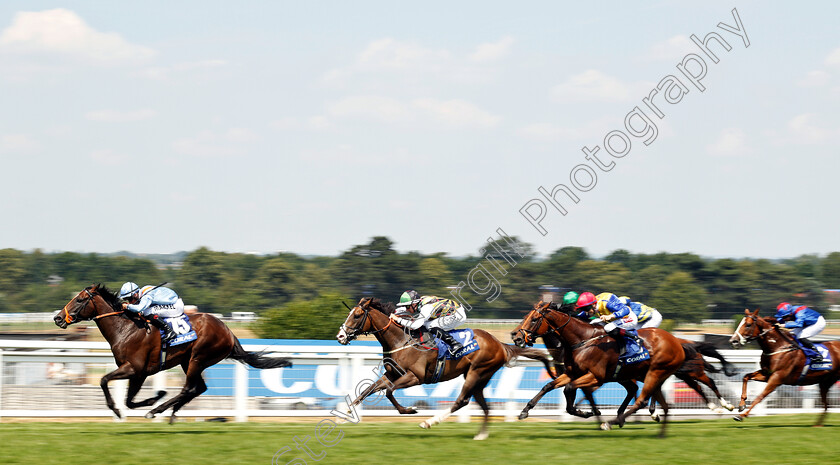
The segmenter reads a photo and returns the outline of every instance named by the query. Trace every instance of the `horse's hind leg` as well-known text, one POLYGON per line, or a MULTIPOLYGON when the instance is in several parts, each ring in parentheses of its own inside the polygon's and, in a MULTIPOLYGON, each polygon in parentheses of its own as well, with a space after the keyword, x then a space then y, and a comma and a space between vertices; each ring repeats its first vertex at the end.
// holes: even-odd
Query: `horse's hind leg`
POLYGON ((826 381, 819 382, 820 395, 824 408, 823 412, 819 415, 817 423, 813 426, 823 426, 826 417, 828 412, 829 404, 828 397, 828 393, 829 389, 833 386, 835 380, 830 380, 826 381))
POLYGON ((573 380, 565 373, 555 379, 546 383, 537 395, 528 402, 518 418, 519 420, 523 420, 528 417, 529 411, 534 408, 542 397, 549 392, 559 387, 565 386, 573 380))
POLYGON ((172 424, 175 422, 175 415, 178 410, 186 404, 207 390, 207 386, 200 373, 193 378, 191 383, 189 382, 185 389, 184 395, 172 406, 172 411, 170 417, 169 423, 172 424))
POLYGON ((660 389, 655 392, 651 399, 652 403, 654 398, 659 404, 662 408, 663 412, 661 419, 661 427, 659 435, 660 438, 664 438, 666 431, 667 418, 669 407, 660 389))
POLYGON ((453 404, 451 408, 440 413, 431 418, 420 423, 421 428, 427 429, 446 420, 453 413, 468 404, 471 397, 473 397, 475 388, 483 383, 486 384, 493 373, 490 373, 486 380, 481 378, 482 377, 473 370, 469 370, 466 375, 464 384, 459 395, 453 404))
POLYGON ((146 379, 146 376, 136 375, 129 379, 129 384, 126 399, 126 406, 131 409, 153 405, 165 395, 167 391, 158 391, 156 395, 147 399, 141 401, 135 402, 134 398, 141 388, 146 379))
POLYGON ((101 378, 100 385, 104 393, 108 408, 112 410, 118 418, 123 418, 119 410, 116 406, 110 393, 108 386, 108 381, 115 379, 125 379, 134 376, 134 369, 129 362, 125 362, 115 370, 106 374, 101 378))
POLYGON ((473 392, 473 397, 482 409, 484 414, 483 421, 480 431, 474 436, 474 440, 485 440, 489 436, 489 432, 488 428, 489 424, 489 407, 483 393, 483 390, 487 383, 486 381, 481 385, 476 387, 473 392))

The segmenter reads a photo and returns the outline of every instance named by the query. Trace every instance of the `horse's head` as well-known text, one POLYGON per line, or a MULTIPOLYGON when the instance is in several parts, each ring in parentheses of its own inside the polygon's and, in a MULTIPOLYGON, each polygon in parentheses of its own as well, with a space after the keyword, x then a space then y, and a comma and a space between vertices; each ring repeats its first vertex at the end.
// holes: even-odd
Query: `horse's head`
POLYGON ((55 324, 63 329, 76 322, 92 319, 104 309, 111 311, 115 309, 118 304, 118 298, 100 284, 96 284, 85 288, 81 291, 62 308, 54 317, 55 324))
POLYGON ((368 297, 364 297, 359 302, 357 306, 351 308, 345 322, 341 325, 340 330, 336 336, 339 343, 343 345, 347 345, 361 334, 367 333, 373 331, 372 319, 369 313, 374 309, 375 299, 368 297))
POLYGON ((552 302, 547 302, 539 301, 519 324, 511 333, 512 340, 517 346, 522 347, 533 345, 536 339, 540 337, 549 331, 549 325, 544 315, 552 309, 552 302))
POLYGON ((752 313, 746 308, 745 314, 733 335, 729 341, 733 348, 737 348, 743 346, 749 341, 757 339, 772 328, 771 324, 759 316, 759 309, 752 313))

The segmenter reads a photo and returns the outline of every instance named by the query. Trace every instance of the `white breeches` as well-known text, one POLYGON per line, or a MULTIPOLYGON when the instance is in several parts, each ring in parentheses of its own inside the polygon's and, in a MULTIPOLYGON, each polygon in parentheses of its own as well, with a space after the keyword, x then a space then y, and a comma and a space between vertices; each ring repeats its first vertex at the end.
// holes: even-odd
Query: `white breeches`
POLYGON ((812 325, 806 327, 800 328, 794 328, 792 331, 798 339, 805 339, 809 338, 818 334, 825 328, 826 324, 825 320, 821 315, 818 320, 812 325))
POLYGON ((451 313, 432 320, 427 321, 423 324, 427 329, 438 328, 447 331, 454 329, 466 320, 466 313, 462 307, 457 307, 454 312, 451 313))
POLYGON ((639 326, 640 329, 645 328, 658 328, 662 322, 662 317, 661 313, 656 310, 651 310, 651 318, 646 321, 639 326))
POLYGON ((165 318, 176 317, 184 313, 184 302, 179 298, 173 305, 153 305, 141 312, 143 316, 157 315, 165 318))
POLYGON ((605 325, 604 328, 607 332, 612 331, 616 327, 618 327, 629 330, 637 329, 638 325, 637 315, 634 312, 630 311, 628 315, 619 319, 613 321, 605 325))

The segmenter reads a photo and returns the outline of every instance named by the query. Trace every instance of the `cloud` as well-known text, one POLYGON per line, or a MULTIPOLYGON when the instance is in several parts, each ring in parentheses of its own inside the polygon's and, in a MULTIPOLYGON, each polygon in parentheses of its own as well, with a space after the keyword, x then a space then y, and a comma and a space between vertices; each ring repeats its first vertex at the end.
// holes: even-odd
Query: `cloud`
POLYGON ((834 67, 840 66, 840 46, 829 53, 824 60, 824 64, 827 66, 834 67))
POLYGON ((427 47, 417 43, 401 41, 391 38, 378 39, 368 43, 362 51, 356 55, 354 62, 346 66, 335 68, 324 74, 322 82, 332 85, 344 84, 349 79, 361 75, 372 78, 380 78, 384 75, 400 75, 408 78, 419 79, 425 82, 431 79, 465 82, 483 82, 493 75, 488 65, 499 60, 508 55, 514 39, 508 35, 495 42, 479 44, 473 52, 467 55, 461 55, 446 49, 427 47))
POLYGON ((711 144, 707 146, 707 152, 712 155, 719 156, 742 156, 751 153, 751 149, 746 142, 746 137, 743 131, 738 128, 728 128, 723 130, 717 140, 711 144))
POLYGON ((561 103, 591 101, 616 102, 628 101, 631 93, 628 85, 613 77, 607 75, 597 70, 591 69, 579 74, 572 76, 564 82, 555 86, 551 90, 551 95, 554 100, 561 103))
POLYGON ((815 121, 818 115, 811 113, 797 115, 788 122, 787 127, 791 142, 805 144, 819 144, 827 141, 837 136, 838 131, 826 128, 815 121))
POLYGON ((86 24, 84 20, 72 11, 64 9, 55 9, 36 12, 20 12, 16 14, 11 25, 0 34, 0 51, 23 54, 55 54, 82 59, 99 64, 132 63, 142 62, 155 56, 156 52, 150 48, 129 43, 118 34, 98 32, 86 24))
POLYGON ((697 47, 690 38, 684 35, 678 35, 653 45, 644 58, 655 61, 664 60, 680 60, 687 54, 697 47))
POLYGON ((119 153, 113 151, 108 149, 91 152, 90 157, 93 160, 100 163, 114 166, 121 165, 127 160, 127 156, 123 154, 119 153))
POLYGON ((154 80, 165 80, 179 74, 223 68, 231 65, 227 60, 219 59, 208 59, 206 60, 194 61, 178 63, 171 66, 158 66, 148 67, 139 72, 139 76, 154 80))
POLYGON ((496 42, 479 44, 474 52, 468 57, 470 61, 478 63, 485 63, 499 60, 507 56, 515 40, 510 36, 505 36, 496 42))
POLYGON ((601 118, 586 123, 582 126, 577 127, 550 123, 535 123, 521 127, 516 131, 519 136, 525 139, 540 142, 572 141, 588 139, 600 139, 611 130, 621 126, 621 121, 610 118, 601 118))
POLYGON ((801 87, 817 87, 826 85, 829 81, 830 76, 827 72, 820 70, 814 70, 816 71, 811 71, 803 78, 799 80, 796 84, 801 87))
POLYGON ((325 116, 317 115, 304 118, 294 117, 284 117, 269 123, 269 126, 276 130, 287 131, 316 130, 321 130, 328 129, 331 125, 330 120, 325 116))
POLYGON ((203 131, 195 136, 178 139, 173 144, 173 149, 177 152, 186 155, 207 158, 219 158, 238 157, 246 154, 249 145, 258 139, 256 133, 246 128, 232 128, 223 132, 203 131))
POLYGON ((444 100, 429 98, 415 99, 407 102, 388 97, 367 95, 346 97, 327 106, 327 111, 330 116, 341 118, 367 118, 389 123, 422 122, 454 127, 474 127, 483 128, 492 127, 498 124, 501 118, 483 110, 471 103, 460 99, 444 100))
POLYGON ((150 119, 158 114, 153 110, 149 109, 139 109, 141 110, 128 111, 104 110, 90 111, 85 114, 85 118, 90 121, 109 122, 132 122, 150 119))
POLYGON ((0 136, 0 153, 29 153, 37 151, 41 148, 41 144, 36 140, 27 134, 4 134, 0 136))

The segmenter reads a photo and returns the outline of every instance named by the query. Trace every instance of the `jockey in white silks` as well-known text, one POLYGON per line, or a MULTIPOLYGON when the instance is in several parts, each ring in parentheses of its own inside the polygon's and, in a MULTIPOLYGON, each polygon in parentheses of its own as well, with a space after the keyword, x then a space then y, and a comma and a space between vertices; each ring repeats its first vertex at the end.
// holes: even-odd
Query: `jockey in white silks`
POLYGON ((119 298, 127 301, 122 304, 124 310, 135 312, 147 318, 150 323, 164 332, 163 342, 166 343, 178 336, 161 318, 168 318, 181 316, 184 311, 184 304, 175 291, 164 286, 145 286, 141 288, 133 282, 126 282, 120 289, 119 298))
POLYGON ((403 293, 397 306, 405 308, 411 316, 410 318, 399 317, 396 313, 390 315, 390 318, 406 328, 414 330, 423 327, 427 328, 431 333, 438 337, 450 347, 449 351, 454 354, 463 349, 463 345, 454 338, 448 331, 454 329, 466 320, 466 311, 454 300, 440 298, 433 296, 420 296, 416 291, 410 290, 403 293))

